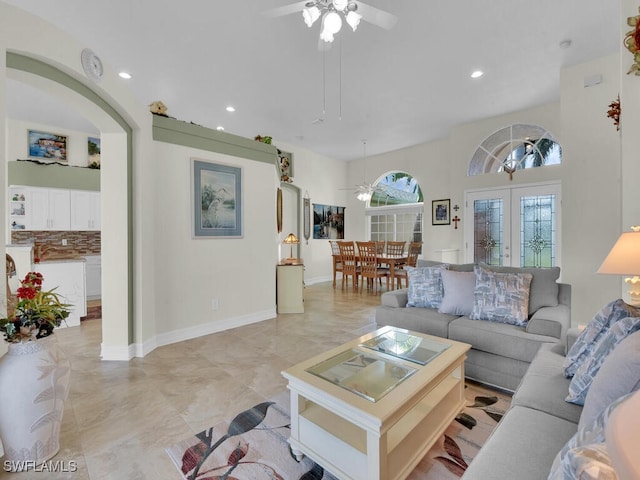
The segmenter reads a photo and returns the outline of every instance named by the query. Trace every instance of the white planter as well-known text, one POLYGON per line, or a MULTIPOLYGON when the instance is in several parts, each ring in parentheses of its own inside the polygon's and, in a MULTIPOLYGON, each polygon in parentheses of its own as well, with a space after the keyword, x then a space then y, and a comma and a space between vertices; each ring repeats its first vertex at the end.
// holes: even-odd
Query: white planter
POLYGON ((54 335, 42 339, 25 343, 9 344, 9 352, 0 359, 0 434, 5 454, 4 460, 10 469, 18 467, 18 462, 25 461, 33 462, 37 465, 53 457, 59 451, 59 432, 64 409, 64 404, 68 394, 70 375, 70 364, 66 355, 59 347, 54 335))

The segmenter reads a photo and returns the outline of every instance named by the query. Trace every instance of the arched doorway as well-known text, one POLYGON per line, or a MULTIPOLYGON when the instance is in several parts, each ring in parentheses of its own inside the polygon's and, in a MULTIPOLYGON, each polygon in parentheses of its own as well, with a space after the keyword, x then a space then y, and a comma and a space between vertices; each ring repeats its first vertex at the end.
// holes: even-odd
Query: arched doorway
POLYGON ((99 94, 80 81, 53 65, 27 55, 6 52, 6 76, 12 78, 61 97, 94 124, 101 131, 103 165, 101 175, 102 209, 105 213, 102 225, 103 291, 102 338, 101 357, 105 360, 128 360, 134 355, 130 348, 134 341, 133 262, 133 227, 132 176, 133 129, 117 109, 99 94))

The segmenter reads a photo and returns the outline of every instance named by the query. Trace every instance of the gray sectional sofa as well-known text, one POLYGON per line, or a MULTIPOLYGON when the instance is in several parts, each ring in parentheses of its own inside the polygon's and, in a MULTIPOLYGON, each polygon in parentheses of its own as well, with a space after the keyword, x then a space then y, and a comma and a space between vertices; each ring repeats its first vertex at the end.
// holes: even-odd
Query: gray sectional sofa
MULTIPOLYGON (((589 478, 637 478, 636 474, 617 477, 616 473, 629 471, 627 464, 608 450, 609 443, 604 443, 607 417, 618 404, 640 389, 640 310, 617 300, 609 305, 621 305, 619 314, 605 306, 587 326, 584 335, 577 329, 570 328, 570 286, 554 282, 560 272, 550 269, 531 270, 497 268, 503 271, 528 271, 534 276, 530 286, 529 318, 524 327, 481 320, 472 320, 466 316, 440 313, 433 308, 407 307, 407 289, 382 294, 382 305, 376 310, 376 321, 380 326, 391 325, 465 342, 472 345, 465 365, 467 377, 513 391, 511 406, 462 476, 462 480, 552 480, 576 478, 589 469, 589 478), (576 339, 578 350, 586 345, 589 356, 602 362, 592 379, 583 407, 566 401, 573 379, 565 377, 565 359, 576 339), (592 332, 609 331, 600 341, 592 332)), ((450 265, 449 269, 456 271, 471 271, 474 265, 450 265)), ((438 262, 420 261, 419 266, 437 266, 438 262)), ((625 443, 612 429, 615 443, 625 443)), ((464 295, 465 288, 449 289, 464 295)), ((456 275, 443 275, 445 296, 447 285, 444 279, 456 275)), ((575 359, 573 348, 570 358, 575 359)))
MULTIPOLYGON (((434 309, 407 307, 407 289, 387 292, 382 295, 382 304, 375 313, 378 326, 391 325, 472 344, 465 366, 466 377, 515 392, 510 409, 463 475, 464 480, 546 479, 556 455, 577 430, 582 407, 564 401, 571 380, 564 377, 562 366, 568 342, 574 341, 578 333, 570 328, 570 285, 555 283, 560 271, 542 270, 534 273, 531 289, 532 302, 531 315, 526 327, 471 319, 466 316, 443 314, 434 309), (555 302, 549 297, 555 293, 555 302)), ((473 265, 449 265, 450 269, 458 271, 473 271, 473 265)), ((418 266, 436 266, 438 262, 421 261, 418 266)), ((500 269, 504 271, 530 271, 530 269, 500 269)))
MULTIPOLYGON (((433 308, 407 307, 408 289, 403 289, 382 293, 381 305, 376 309, 375 318, 378 327, 388 325, 472 344, 465 365, 465 373, 468 378, 511 391, 516 389, 542 344, 565 344, 566 335, 571 323, 571 289, 568 284, 556 283, 560 272, 559 268, 544 269, 489 267, 498 272, 521 272, 533 274, 529 305, 530 318, 525 326, 474 320, 467 316, 442 313, 433 308)), ((473 264, 451 265, 447 268, 452 271, 473 272, 473 264)), ((439 262, 419 260, 417 267, 430 267, 443 265, 439 262)))

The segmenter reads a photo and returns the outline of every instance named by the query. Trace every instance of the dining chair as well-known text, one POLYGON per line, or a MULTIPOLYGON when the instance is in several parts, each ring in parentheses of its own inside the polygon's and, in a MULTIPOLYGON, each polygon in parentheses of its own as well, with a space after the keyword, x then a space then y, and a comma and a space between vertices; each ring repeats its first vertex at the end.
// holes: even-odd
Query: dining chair
POLYGON ((340 260, 342 264, 342 289, 344 289, 345 281, 348 281, 348 276, 352 277, 352 281, 353 289, 356 290, 358 285, 358 278, 360 274, 360 268, 359 268, 355 250, 355 245, 353 241, 342 241, 338 243, 340 254, 340 260))
POLYGON ((402 288, 402 280, 404 277, 406 287, 408 287, 408 272, 404 267, 416 267, 418 257, 421 251, 422 246, 422 242, 410 242, 408 249, 407 260, 405 264, 399 269, 395 273, 395 277, 397 280, 397 288, 402 288))
POLYGON ((387 291, 389 288, 389 269, 380 267, 378 264, 378 258, 376 242, 371 241, 369 242, 356 242, 357 244, 359 254, 360 274, 362 278, 362 282, 360 286, 361 293, 364 282, 364 279, 367 278, 367 290, 374 290, 376 294, 378 285, 376 280, 381 280, 382 277, 386 277, 387 281, 387 291))
POLYGON ((385 248, 385 243, 387 243, 383 240, 381 241, 375 241, 376 245, 376 251, 378 255, 380 255, 384 254, 385 248))
POLYGON ((335 240, 329 240, 331 248, 333 264, 333 286, 335 289, 336 283, 336 276, 337 272, 342 272, 342 264, 340 256, 340 252, 338 244, 339 242, 335 240))
POLYGON ((387 255, 393 255, 400 256, 404 254, 404 249, 407 241, 387 241, 386 251, 387 255))

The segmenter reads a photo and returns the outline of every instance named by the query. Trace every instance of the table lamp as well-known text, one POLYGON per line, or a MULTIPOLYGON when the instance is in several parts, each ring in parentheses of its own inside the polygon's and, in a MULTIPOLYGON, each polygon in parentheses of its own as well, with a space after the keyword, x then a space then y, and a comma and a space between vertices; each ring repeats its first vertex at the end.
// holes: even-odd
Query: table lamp
POLYGON ((611 250, 598 270, 598 273, 620 275, 630 275, 631 277, 624 279, 630 286, 629 294, 633 305, 640 305, 640 264, 640 226, 633 226, 631 232, 623 232, 611 250))
POLYGON ((293 251, 292 253, 293 245, 295 244, 299 244, 299 240, 293 233, 289 233, 282 243, 291 245, 290 246, 290 257, 285 260, 285 263, 293 263, 298 259, 294 257, 293 256, 293 251))

